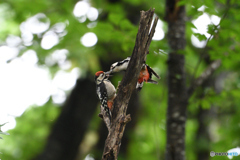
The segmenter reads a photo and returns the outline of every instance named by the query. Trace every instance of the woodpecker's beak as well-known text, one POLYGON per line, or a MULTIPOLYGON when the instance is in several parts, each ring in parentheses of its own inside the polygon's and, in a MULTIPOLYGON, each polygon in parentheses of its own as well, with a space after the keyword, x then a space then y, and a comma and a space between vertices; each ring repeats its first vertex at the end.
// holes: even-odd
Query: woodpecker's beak
POLYGON ((107 72, 105 72, 106 77, 109 78, 111 75, 110 76, 111 72, 109 71, 107 72))

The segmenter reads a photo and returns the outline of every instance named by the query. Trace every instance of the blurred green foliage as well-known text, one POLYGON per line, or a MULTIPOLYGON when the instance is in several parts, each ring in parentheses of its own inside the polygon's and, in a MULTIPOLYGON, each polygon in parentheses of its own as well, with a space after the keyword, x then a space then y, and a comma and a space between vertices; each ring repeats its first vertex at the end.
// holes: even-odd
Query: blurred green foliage
POLYGON ((45 140, 48 135, 50 128, 52 124, 59 114, 60 108, 55 105, 54 106, 50 99, 44 106, 39 107, 33 106, 28 108, 21 117, 16 118, 17 124, 17 126, 12 130, 10 132, 11 135, 7 137, 6 138, 1 144, 1 150, 3 154, 1 156, 2 159, 30 159, 34 157, 43 147, 45 143, 45 140))
MULTIPOLYGON (((47 66, 51 71, 53 78, 57 71, 62 70, 57 63, 50 66, 45 62, 46 58, 56 50, 65 49, 69 51, 67 58, 71 62, 72 66, 68 71, 78 66, 82 73, 80 78, 84 78, 85 73, 89 72, 93 74, 97 71, 101 69, 101 62, 113 62, 124 58, 131 55, 134 46, 135 38, 138 28, 138 23, 140 11, 155 7, 155 12, 159 17, 162 22, 164 20, 165 10, 165 1, 149 0, 115 1, 105 0, 101 1, 93 0, 89 2, 91 6, 97 8, 99 12, 98 19, 94 21, 87 19, 83 22, 80 22, 81 17, 74 17, 73 12, 74 6, 78 1, 48 0, 37 1, 17 0, 6 0, 0 2, 0 43, 4 46, 6 38, 10 35, 21 36, 20 25, 29 18, 39 13, 44 13, 50 21, 50 27, 44 32, 34 35, 31 45, 20 44, 18 47, 20 50, 19 57, 27 50, 32 49, 36 51, 39 60, 38 66, 47 66), (59 37, 59 43, 50 49, 44 49, 40 46, 43 35, 56 24, 60 22, 66 24, 66 34, 59 37), (92 32, 96 34, 98 39, 97 44, 91 47, 86 47, 80 43, 80 39, 86 32, 92 32)), ((199 76, 204 70, 209 65, 202 60, 196 71, 196 66, 202 54, 209 53, 209 60, 222 59, 222 65, 215 75, 215 79, 219 78, 219 83, 214 86, 220 88, 220 92, 216 92, 214 88, 198 89, 189 101, 188 112, 189 116, 186 126, 186 159, 196 159, 196 133, 198 126, 198 122, 196 116, 200 105, 205 110, 215 110, 207 124, 210 135, 210 150, 217 152, 225 152, 230 149, 240 146, 240 125, 239 120, 240 110, 239 106, 240 102, 240 76, 239 72, 240 64, 240 26, 240 1, 230 2, 229 9, 225 0, 217 0, 213 1, 205 0, 186 0, 180 5, 185 4, 187 13, 186 32, 187 45, 184 53, 186 60, 185 64, 186 68, 188 87, 191 83, 192 75, 199 76), (213 38, 207 43, 207 49, 197 48, 191 44, 191 39, 193 34, 201 41, 207 39, 206 35, 198 33, 194 33, 192 29, 197 27, 193 25, 192 20, 196 19, 204 13, 197 8, 204 5, 205 7, 204 14, 215 15, 221 18, 220 27, 213 31, 216 26, 212 24, 208 26, 208 33, 213 34, 213 38), (199 98, 199 93, 204 93, 205 97, 199 98), (222 73, 226 73, 224 77, 218 76, 222 73)), ((167 101, 167 54, 169 50, 166 37, 160 41, 152 41, 150 48, 150 53, 147 58, 147 63, 157 71, 161 77, 158 85, 149 84, 145 84, 140 94, 143 107, 139 112, 139 119, 137 125, 129 135, 131 140, 128 148, 127 159, 149 160, 164 159, 164 155, 166 140, 166 125, 165 121, 166 117, 167 101)), ((52 124, 59 114, 60 109, 50 99, 47 103, 40 107, 32 106, 20 117, 16 118, 17 124, 13 130, 8 131, 10 136, 4 136, 4 141, 0 141, 0 150, 3 154, 0 155, 0 159, 7 160, 31 159, 35 155, 40 152, 44 145, 52 124)), ((94 118, 89 131, 96 133, 98 127, 94 124, 99 124, 100 118, 94 118)), ((120 75, 112 78, 114 84, 117 85, 120 75)), ((224 160, 228 157, 214 157, 210 159, 224 160)), ((166 34, 167 31, 167 24, 163 22, 163 29, 166 34)), ((201 140, 200 147, 205 148, 205 140, 201 140)), ((125 159, 120 155, 119 159, 125 159)), ((232 159, 237 159, 240 157, 235 157, 232 159)))

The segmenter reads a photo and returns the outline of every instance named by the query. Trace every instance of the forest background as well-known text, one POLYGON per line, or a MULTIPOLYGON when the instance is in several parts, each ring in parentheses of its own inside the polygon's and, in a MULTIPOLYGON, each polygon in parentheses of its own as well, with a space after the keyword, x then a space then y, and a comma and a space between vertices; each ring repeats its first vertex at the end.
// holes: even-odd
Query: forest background
MULTIPOLYGON (((132 95, 128 110, 132 117, 132 121, 127 124, 118 159, 131 159, 146 160, 165 159, 167 136, 167 113, 169 92, 168 63, 169 54, 172 50, 167 38, 168 27, 166 11, 166 2, 161 0, 133 0, 73 1, 51 0, 34 1, 20 0, 5 0, 0 2, 0 123, 9 122, 0 128, 11 135, 0 136, 4 138, 0 142, 0 160, 28 160, 45 154, 49 151, 48 144, 59 138, 59 146, 64 151, 55 156, 65 157, 65 159, 101 159, 105 140, 107 136, 107 129, 98 116, 99 110, 99 102, 95 92, 94 73, 99 70, 107 71, 112 63, 123 59, 131 55, 134 46, 140 18, 140 11, 155 8, 155 13, 159 18, 154 37, 149 49, 147 62, 161 77, 158 85, 150 84, 145 84, 141 92, 132 95)), ((177 6, 185 6, 186 11, 185 22, 186 28, 185 32, 186 46, 178 54, 185 56, 185 72, 186 86, 191 87, 195 79, 201 75, 213 61, 221 60, 221 66, 214 71, 200 86, 196 88, 189 99, 186 111, 187 115, 185 130, 185 158, 202 160, 215 159, 224 160, 229 158, 225 156, 209 157, 210 151, 225 152, 240 145, 240 123, 239 119, 240 111, 240 76, 239 72, 240 64, 240 26, 240 2, 236 0, 185 0, 177 2, 177 6)), ((114 74, 111 80, 116 87, 124 73, 114 74)), ((176 79, 182 79, 177 74, 176 79)), ((239 159, 240 156, 232 158, 239 159)))

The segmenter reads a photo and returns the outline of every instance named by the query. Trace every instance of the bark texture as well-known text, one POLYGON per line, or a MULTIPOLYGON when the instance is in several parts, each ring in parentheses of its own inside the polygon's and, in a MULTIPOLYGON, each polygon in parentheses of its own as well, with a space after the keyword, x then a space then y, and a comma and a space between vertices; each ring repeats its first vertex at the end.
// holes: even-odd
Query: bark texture
POLYGON ((184 56, 175 53, 171 53, 169 56, 168 65, 168 90, 168 98, 167 121, 167 132, 166 159, 169 160, 184 160, 185 158, 185 132, 186 112, 186 108, 188 103, 187 99, 187 95, 185 83, 184 62, 184 56))
POLYGON ((53 126, 50 134, 48 138, 47 143, 43 151, 35 160, 74 160, 76 155, 78 151, 79 145, 84 136, 84 135, 92 116, 93 115, 98 103, 98 101, 95 94, 92 93, 95 91, 95 83, 86 78, 82 80, 78 80, 76 85, 64 105, 62 111, 60 115, 53 126))
POLYGON ((185 23, 186 15, 184 6, 179 6, 178 3, 181 0, 166 0, 166 14, 165 18, 168 23, 168 32, 167 36, 169 45, 171 50, 169 54, 168 62, 168 98, 167 121, 167 135, 166 156, 166 160, 185 160, 185 125, 187 117, 186 112, 188 100, 196 88, 204 83, 213 73, 220 65, 221 61, 217 60, 213 62, 209 66, 196 80, 193 80, 193 82, 189 89, 186 86, 186 77, 184 68, 185 62, 185 58, 183 52, 185 48, 186 44, 185 33, 185 23))
MULTIPOLYGON (((125 134, 122 138, 121 147, 119 154, 121 157, 122 158, 126 158, 126 156, 128 152, 128 146, 130 139, 130 134, 127 134, 133 132, 134 129, 137 122, 139 110, 141 110, 141 106, 142 108, 139 98, 139 94, 135 91, 132 95, 130 100, 129 102, 129 106, 130 106, 127 111, 131 114, 131 118, 132 118, 131 122, 127 125, 125 130, 126 130, 125 134)), ((106 138, 108 134, 108 131, 107 131, 104 123, 101 123, 101 125, 99 128, 99 140, 96 146, 96 151, 97 153, 93 155, 95 156, 95 160, 99 160, 101 159, 101 155, 98 154, 102 152, 106 138)))
MULTIPOLYGON (((140 72, 142 65, 144 62, 154 33, 157 22, 157 16, 155 19, 151 31, 150 30, 154 12, 154 10, 150 10, 145 12, 141 11, 140 23, 133 52, 128 67, 124 76, 120 84, 117 96, 114 101, 112 116, 112 121, 110 125, 108 136, 106 140, 103 154, 102 159, 105 160, 116 160, 120 149, 121 142, 127 121, 128 122, 131 120, 130 115, 126 115, 128 104, 132 93, 135 89, 137 81, 138 76, 140 72)), ((104 122, 107 123, 109 122, 104 122)))
POLYGON ((168 33, 167 35, 168 41, 171 51, 169 54, 168 62, 168 98, 167 121, 167 135, 166 156, 166 160, 185 160, 185 130, 186 114, 186 110, 188 102, 184 67, 185 62, 185 58, 183 54, 180 54, 180 51, 184 50, 186 44, 185 35, 185 6, 177 6, 178 0, 166 0, 166 19, 168 23, 168 33))

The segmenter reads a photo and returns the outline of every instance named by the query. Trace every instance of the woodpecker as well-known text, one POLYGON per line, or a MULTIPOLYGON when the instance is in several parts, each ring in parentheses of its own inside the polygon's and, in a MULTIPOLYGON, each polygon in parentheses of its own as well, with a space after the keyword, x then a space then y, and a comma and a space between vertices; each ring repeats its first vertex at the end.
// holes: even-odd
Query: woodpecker
POLYGON ((96 91, 97 94, 100 101, 101 105, 104 109, 108 115, 111 121, 111 113, 113 102, 116 96, 116 90, 112 83, 108 80, 109 75, 110 74, 102 71, 99 71, 95 73, 96 91))
MULTIPOLYGON (((143 82, 158 84, 158 82, 153 80, 152 79, 152 75, 154 75, 159 79, 160 79, 159 75, 149 66, 144 62, 144 63, 140 72, 137 83, 136 88, 137 90, 141 90, 143 85, 143 82)), ((121 61, 113 63, 110 68, 110 73, 114 73, 122 71, 126 71, 127 68, 130 60, 130 57, 127 57, 127 58, 121 61)))

